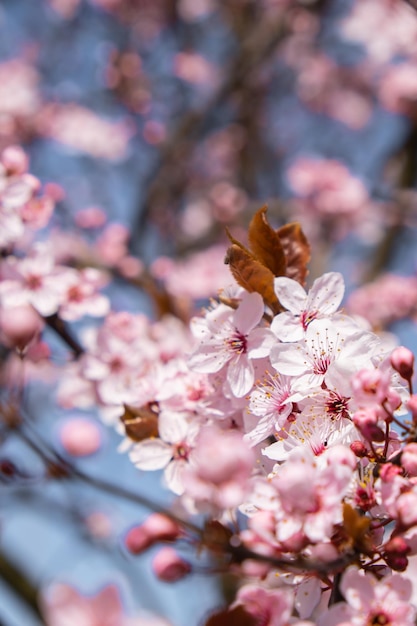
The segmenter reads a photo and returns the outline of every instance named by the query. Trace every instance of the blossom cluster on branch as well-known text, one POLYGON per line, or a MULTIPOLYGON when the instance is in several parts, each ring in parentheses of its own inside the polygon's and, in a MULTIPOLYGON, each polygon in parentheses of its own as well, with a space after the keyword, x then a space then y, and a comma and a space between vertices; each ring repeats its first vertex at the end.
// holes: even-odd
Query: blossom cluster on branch
MULTIPOLYGON (((417 551, 417 396, 413 393, 414 355, 406 348, 397 345, 391 336, 375 334, 361 316, 350 317, 343 311, 344 281, 338 272, 324 273, 306 290, 310 245, 298 222, 275 229, 268 223, 266 206, 256 212, 249 226, 247 246, 229 234, 230 244, 225 256, 232 278, 201 313, 190 318, 176 314, 172 293, 157 292, 157 279, 130 258, 124 248, 116 263, 99 266, 80 252, 65 259, 35 234, 46 225, 52 213, 53 201, 39 193, 40 185, 29 173, 25 153, 13 146, 2 153, 0 221, 2 225, 0 280, 0 339, 6 351, 17 350, 20 361, 50 360, 50 352, 41 349, 43 328, 48 325, 65 341, 72 354, 59 373, 58 402, 67 409, 98 407, 103 420, 124 436, 120 446, 140 471, 163 470, 163 483, 176 497, 172 510, 159 511, 125 534, 126 549, 136 555, 163 541, 176 545, 160 547, 153 560, 154 573, 162 580, 173 583, 204 566, 210 572, 230 572, 236 580, 237 592, 230 606, 209 617, 207 626, 235 623, 256 626, 414 625, 417 617, 417 592, 411 571, 417 551), (152 294, 164 314, 154 323, 144 315, 112 310, 108 296, 101 293, 117 270, 152 294), (77 339, 67 324, 85 316, 103 317, 103 322, 84 327, 77 339), (196 553, 191 557, 182 554, 187 547, 196 553), (209 558, 202 566, 198 555, 209 558)), ((13 430, 21 426, 15 395, 16 379, 2 398, 2 422, 13 430)), ((84 429, 85 437, 93 436, 92 445, 72 439, 66 449, 74 455, 92 452, 99 444, 94 429, 84 429)), ((51 613, 74 592, 62 586, 47 610, 51 613)))

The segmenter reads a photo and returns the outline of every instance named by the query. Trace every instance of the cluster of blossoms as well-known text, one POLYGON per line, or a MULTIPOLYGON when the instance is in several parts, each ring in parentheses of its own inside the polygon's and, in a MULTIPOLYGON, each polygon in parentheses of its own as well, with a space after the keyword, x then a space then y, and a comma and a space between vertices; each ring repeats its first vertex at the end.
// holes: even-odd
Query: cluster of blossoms
MULTIPOLYGON (((414 357, 410 351, 374 334, 359 317, 352 319, 340 309, 344 293, 343 277, 332 271, 316 279, 308 292, 304 288, 310 254, 308 242, 297 223, 275 230, 267 223, 265 206, 256 213, 249 227, 249 250, 232 237, 226 258, 235 281, 188 324, 170 314, 153 323, 142 314, 110 311, 109 299, 98 292, 106 280, 95 268, 78 269, 58 264, 45 245, 38 242, 24 247, 21 231, 4 243, 0 285, 2 341, 24 355, 28 344, 41 332, 43 318, 68 342, 76 357, 64 365, 57 399, 67 408, 99 407, 102 417, 125 437, 120 447, 141 471, 163 470, 164 483, 177 497, 175 513, 157 513, 125 534, 125 546, 135 555, 160 542, 173 542, 209 552, 216 570, 232 571, 241 584, 232 605, 209 619, 210 626, 219 626, 233 619, 255 626, 335 626, 344 624, 412 626, 417 616, 416 590, 408 573, 417 550, 417 396, 413 394, 414 357), (103 323, 82 331, 82 346, 71 342, 59 324, 79 319, 85 315, 106 317, 103 323), (193 522, 195 513, 204 525, 193 522)), ((20 152, 3 154, 5 188, 1 211, 24 226, 26 215, 33 215, 33 197, 22 192, 28 179, 20 152), (21 201, 9 205, 15 179, 21 201)), ((196 566, 172 547, 163 547, 153 560, 154 573, 163 581, 173 582, 188 575, 196 566)))
MULTIPOLYGON (((142 315, 111 313, 101 327, 85 333, 86 352, 69 367, 58 397, 68 407, 99 405, 104 419, 127 436, 121 447, 140 470, 164 470, 164 483, 177 497, 182 515, 203 514, 208 522, 198 538, 169 518, 154 515, 126 535, 126 546, 135 555, 160 541, 192 541, 214 551, 220 567, 231 569, 245 581, 228 612, 244 610, 259 625, 315 624, 332 626, 348 622, 360 624, 413 624, 417 613, 411 602, 412 585, 406 574, 409 561, 415 553, 417 449, 415 441, 416 399, 412 392, 413 357, 409 351, 369 331, 368 324, 339 310, 345 292, 341 274, 332 271, 315 280, 308 293, 294 277, 304 273, 291 258, 296 236, 285 248, 286 274, 273 278, 273 295, 259 282, 230 285, 201 315, 193 318, 189 327, 171 317, 152 324, 142 315)), ((175 581, 192 571, 193 565, 168 546, 155 556, 154 571, 162 580, 175 581)), ((256 236, 279 255, 278 242, 267 243, 272 231, 262 209, 255 218, 248 234, 256 251, 256 236), (258 234, 261 219, 265 231, 258 234)), ((248 268, 228 251, 232 272, 242 283, 248 268)))

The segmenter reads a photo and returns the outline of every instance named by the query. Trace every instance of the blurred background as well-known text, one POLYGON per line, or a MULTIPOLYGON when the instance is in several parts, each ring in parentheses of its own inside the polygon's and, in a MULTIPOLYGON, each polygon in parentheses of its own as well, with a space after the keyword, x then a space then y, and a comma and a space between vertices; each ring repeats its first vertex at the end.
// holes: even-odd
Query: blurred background
MULTIPOLYGON (((290 221, 300 221, 312 247, 309 282, 329 269, 343 272, 347 287, 344 306, 350 314, 363 315, 374 330, 395 332, 400 342, 415 350, 417 346, 415 319, 417 308, 416 184, 417 130, 417 9, 407 0, 40 0, 0 0, 0 149, 19 143, 30 156, 30 172, 40 179, 57 206, 48 230, 43 233, 64 255, 98 259, 115 272, 107 290, 114 311, 142 312, 156 319, 169 312, 184 321, 227 281, 228 270, 223 261, 227 245, 226 226, 242 241, 256 209, 267 204, 269 222, 276 228, 290 221)), ((196 574, 174 586, 155 582, 150 572, 148 555, 135 559, 125 553, 120 539, 130 526, 145 519, 148 510, 98 489, 64 479, 38 484, 17 484, 10 476, 9 459, 36 475, 40 455, 12 437, 5 437, 0 452, 0 625, 33 626, 45 623, 35 607, 35 597, 54 581, 65 582, 90 595, 115 582, 127 612, 134 616, 140 608, 166 617, 176 626, 198 624, 221 599, 220 584, 214 577, 196 574)), ((121 438, 100 422, 101 450, 76 462, 89 474, 135 490, 164 506, 170 502, 157 473, 140 473, 118 449, 121 438)), ((60 450, 59 429, 70 413, 57 404, 50 374, 38 364, 24 391, 36 431, 60 450)), ((58 365, 66 359, 63 343, 53 333, 48 338, 58 365)), ((12 364, 6 360, 1 379, 6 390, 12 364)), ((96 421, 97 412, 89 409, 84 415, 96 421)))

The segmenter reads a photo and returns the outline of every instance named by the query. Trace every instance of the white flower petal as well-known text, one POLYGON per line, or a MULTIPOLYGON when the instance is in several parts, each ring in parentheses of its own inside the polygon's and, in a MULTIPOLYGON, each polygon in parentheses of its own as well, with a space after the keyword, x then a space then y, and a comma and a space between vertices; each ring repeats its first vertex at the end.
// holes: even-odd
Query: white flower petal
POLYGON ((309 293, 307 306, 308 310, 318 311, 323 315, 328 315, 335 312, 338 308, 343 298, 345 289, 343 277, 339 272, 330 272, 323 275, 314 281, 313 285, 309 293))
POLYGON ((302 340, 304 334, 302 325, 299 318, 295 317, 290 312, 284 312, 274 317, 274 318, 271 324, 271 330, 277 338, 284 342, 296 342, 302 340))
POLYGON ((281 304, 293 314, 301 314, 306 307, 307 299, 307 294, 301 285, 296 281, 287 277, 278 277, 274 279, 274 286, 275 292, 281 304))
POLYGON ((252 363, 247 359, 246 355, 240 355, 238 358, 230 362, 227 374, 227 380, 234 395, 238 398, 242 397, 250 391, 254 382, 254 369, 252 363))
POLYGON ((132 462, 140 469, 148 471, 156 470, 164 468, 170 461, 173 454, 171 446, 168 445, 156 437, 155 439, 147 439, 136 444, 132 449, 129 455, 132 462))
POLYGON ((245 293, 238 308, 235 312, 233 318, 233 323, 239 332, 243 334, 248 334, 260 321, 264 313, 264 304, 261 295, 257 293, 245 293))

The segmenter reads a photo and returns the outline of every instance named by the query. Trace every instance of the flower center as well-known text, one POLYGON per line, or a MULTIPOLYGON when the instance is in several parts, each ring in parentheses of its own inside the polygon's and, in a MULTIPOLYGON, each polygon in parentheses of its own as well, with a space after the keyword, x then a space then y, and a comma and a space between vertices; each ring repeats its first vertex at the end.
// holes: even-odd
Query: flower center
POLYGON ((247 353, 247 336, 240 333, 236 328, 234 332, 226 341, 228 347, 231 352, 238 354, 247 353))
POLYGON ((306 330, 308 326, 313 320, 317 318, 318 312, 314 311, 309 311, 305 310, 307 311, 303 311, 300 317, 300 321, 301 321, 303 328, 303 330, 306 330))
POLYGON ((380 612, 378 613, 370 616, 370 618, 367 623, 367 626, 390 626, 391 624, 391 619, 384 613, 380 612))
POLYGON ((34 291, 38 289, 42 286, 42 279, 40 276, 36 275, 28 275, 26 279, 26 283, 28 288, 34 291))
POLYGON ((190 450, 189 446, 184 442, 180 442, 182 443, 177 444, 174 449, 174 459, 177 460, 188 460, 188 458, 190 450))
POLYGON ((325 409, 327 413, 332 421, 339 419, 349 417, 348 406, 349 398, 343 397, 331 390, 329 394, 329 398, 325 404, 325 409))

